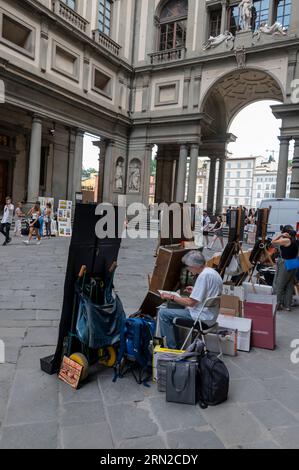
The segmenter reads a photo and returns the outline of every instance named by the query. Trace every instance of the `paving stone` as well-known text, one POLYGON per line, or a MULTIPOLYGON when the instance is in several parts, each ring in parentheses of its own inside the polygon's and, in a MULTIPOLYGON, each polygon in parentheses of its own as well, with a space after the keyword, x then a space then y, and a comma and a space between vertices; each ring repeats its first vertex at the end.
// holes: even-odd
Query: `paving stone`
POLYGON ((135 405, 126 404, 126 406, 116 404, 116 405, 107 407, 112 430, 113 438, 119 441, 126 439, 130 439, 139 437, 152 436, 157 434, 158 430, 157 426, 150 417, 147 410, 140 409, 135 405))
POLYGON ((254 449, 258 450, 267 449, 280 449, 280 445, 279 447, 274 441, 268 440, 260 440, 262 441, 236 446, 230 447, 233 449, 254 449))
POLYGON ((103 422, 99 424, 84 424, 76 426, 61 427, 62 441, 62 445, 64 449, 113 449, 114 447, 109 426, 106 422, 103 422))
POLYGON ((113 375, 108 375, 104 376, 100 375, 98 377, 99 385, 103 394, 104 400, 107 405, 111 405, 126 402, 136 402, 144 400, 144 391, 145 387, 138 385, 133 377, 129 374, 123 378, 119 379, 113 383, 113 375))
POLYGON ((148 437, 133 439, 127 439, 117 444, 116 447, 118 449, 153 449, 151 450, 160 449, 167 449, 167 446, 162 436, 155 436, 153 437, 148 437))
MULTIPOLYGON (((251 357, 251 353, 246 357, 240 357, 234 362, 238 366, 250 376, 263 379, 268 378, 283 377, 287 375, 286 369, 279 367, 276 363, 262 357, 251 357)), ((268 356, 272 353, 268 352, 268 356)))
POLYGON ((26 424, 39 422, 50 421, 57 418, 58 396, 58 383, 57 376, 49 376, 39 370, 34 370, 27 369, 23 370, 17 370, 11 392, 6 421, 6 425, 21 424, 26 424))
POLYGON ((61 400, 63 404, 67 403, 87 401, 97 401, 102 400, 99 388, 98 389, 97 376, 88 379, 83 383, 81 388, 75 390, 71 387, 62 381, 61 380, 59 384, 59 388, 61 400))
POLYGON ((40 367, 40 360, 41 358, 49 356, 55 352, 53 346, 48 346, 46 347, 23 347, 20 352, 20 354, 17 365, 17 369, 27 369, 38 370, 40 367))
MULTIPOLYGON (((23 310, 0 310, 0 321, 4 321, 9 320, 9 321, 16 320, 24 320, 22 321, 29 320, 35 320, 36 316, 35 310, 27 310, 21 309, 23 310)), ((1 286, 1 282, 0 280, 0 284, 1 286)))
POLYGON ((252 413, 263 425, 269 429, 280 426, 289 425, 298 423, 299 424, 297 419, 289 412, 276 400, 272 400, 268 401, 264 401, 255 403, 251 403, 246 406, 246 409, 252 413))
POLYGON ((61 316, 61 310, 37 310, 36 315, 37 320, 60 320, 61 316))
POLYGON ((16 366, 13 364, 9 364, 5 363, 7 364, 0 364, 0 382, 8 382, 12 381, 16 371, 16 366))
POLYGON ((106 420, 105 415, 104 407, 102 401, 94 401, 91 402, 67 403, 62 406, 60 413, 60 421, 62 426, 74 426, 88 424, 100 423, 106 420))
POLYGON ((36 328, 32 327, 28 329, 27 334, 24 343, 25 346, 31 346, 29 345, 40 346, 56 346, 58 337, 58 329, 53 327, 45 327, 47 328, 40 327, 36 328))
POLYGON ((23 338, 8 337, 8 338, 4 337, 0 338, 4 341, 5 347, 5 362, 7 363, 11 363, 16 364, 19 356, 20 350, 23 344, 23 338))
POLYGON ((229 397, 229 401, 239 402, 243 403, 250 402, 265 400, 270 398, 270 395, 266 388, 259 382, 251 378, 242 378, 230 380, 229 397))
POLYGON ((170 449, 224 449, 225 447, 221 441, 213 431, 199 431, 195 429, 187 429, 183 431, 175 431, 167 433, 167 438, 170 449))
POLYGON ((262 435, 264 430, 260 424, 244 409, 236 404, 225 403, 215 407, 210 407, 203 413, 206 420, 214 429, 221 440, 228 446, 257 441, 262 438, 262 435))
POLYGON ((271 433, 275 439, 283 449, 299 449, 299 425, 295 426, 290 426, 282 428, 277 428, 272 430, 271 433))
POLYGON ((0 338, 24 338, 25 334, 27 328, 10 328, 0 327, 0 338))
POLYGON ((299 402, 298 398, 299 394, 299 378, 296 378, 290 375, 287 379, 285 378, 282 380, 278 378, 264 380, 264 385, 269 391, 269 393, 282 403, 286 407, 290 410, 295 412, 299 412, 299 402))
POLYGON ((156 420, 164 431, 168 431, 174 429, 186 429, 192 427, 198 427, 206 425, 207 423, 200 411, 199 407, 195 406, 180 404, 166 402, 165 394, 160 393, 160 397, 151 398, 150 405, 156 420))
POLYGON ((2 430, 2 437, 0 441, 0 449, 56 449, 57 445, 58 425, 56 421, 52 422, 47 422, 13 426, 4 426, 2 430))

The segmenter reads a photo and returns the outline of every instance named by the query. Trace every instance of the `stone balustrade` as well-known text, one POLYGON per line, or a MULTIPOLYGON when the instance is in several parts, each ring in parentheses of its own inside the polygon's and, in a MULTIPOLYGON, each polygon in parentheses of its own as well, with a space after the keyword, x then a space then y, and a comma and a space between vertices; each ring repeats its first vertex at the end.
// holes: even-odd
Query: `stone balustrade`
POLYGON ((86 33, 89 22, 84 18, 79 15, 76 11, 66 5, 63 1, 59 0, 53 0, 52 6, 53 8, 53 12, 78 29, 83 32, 86 33))
POLYGON ((93 40, 97 43, 116 56, 119 56, 119 51, 120 53, 121 46, 115 42, 108 36, 98 30, 95 30, 92 32, 93 36, 93 40))
POLYGON ((154 53, 149 54, 149 55, 151 59, 151 64, 156 64, 168 62, 183 59, 185 58, 186 48, 182 47, 180 48, 170 49, 156 52, 154 53))

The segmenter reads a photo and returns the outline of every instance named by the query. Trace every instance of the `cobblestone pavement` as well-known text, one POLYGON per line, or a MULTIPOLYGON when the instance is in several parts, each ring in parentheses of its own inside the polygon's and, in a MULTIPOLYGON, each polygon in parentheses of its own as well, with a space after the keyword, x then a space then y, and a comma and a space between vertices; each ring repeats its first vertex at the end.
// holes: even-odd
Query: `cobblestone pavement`
MULTIPOLYGON (((299 309, 288 313, 279 313, 277 328, 278 345, 276 351, 252 350, 249 354, 241 353, 235 358, 224 358, 231 376, 230 397, 225 404, 204 411, 197 407, 166 403, 164 394, 160 394, 154 384, 149 388, 137 385, 131 376, 113 383, 111 370, 98 370, 93 373, 86 384, 76 392, 53 376, 46 375, 39 369, 39 359, 52 353, 55 347, 63 293, 63 284, 69 241, 64 239, 44 240, 41 246, 23 246, 19 240, 6 247, 0 247, 0 338, 5 342, 6 363, 0 366, 0 448, 95 448, 99 449, 164 448, 178 449, 183 448, 299 448, 299 365, 292 364, 290 357, 292 340, 299 337, 299 309)), ((147 274, 151 272, 154 264, 153 252, 156 241, 152 240, 124 240, 120 254, 118 271, 115 284, 129 314, 140 306, 147 289, 147 274)))

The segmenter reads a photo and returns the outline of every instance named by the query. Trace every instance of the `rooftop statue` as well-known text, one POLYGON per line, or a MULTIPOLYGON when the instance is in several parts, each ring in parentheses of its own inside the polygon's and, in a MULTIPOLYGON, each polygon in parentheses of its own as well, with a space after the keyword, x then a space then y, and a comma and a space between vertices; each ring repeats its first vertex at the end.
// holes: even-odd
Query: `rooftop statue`
POLYGON ((254 32, 253 36, 257 36, 258 41, 260 38, 262 33, 268 35, 282 36, 286 36, 287 34, 287 30, 279 22, 275 22, 271 27, 267 23, 263 22, 258 30, 254 32))
POLYGON ((227 48, 228 46, 229 41, 234 41, 234 37, 233 34, 228 31, 224 31, 226 32, 215 37, 211 36, 210 37, 207 42, 203 45, 203 50, 206 50, 217 47, 219 45, 225 41, 226 43, 227 48))
POLYGON ((253 9, 254 5, 252 0, 242 0, 239 5, 240 13, 241 24, 240 25, 243 31, 244 30, 251 30, 252 25, 253 9))

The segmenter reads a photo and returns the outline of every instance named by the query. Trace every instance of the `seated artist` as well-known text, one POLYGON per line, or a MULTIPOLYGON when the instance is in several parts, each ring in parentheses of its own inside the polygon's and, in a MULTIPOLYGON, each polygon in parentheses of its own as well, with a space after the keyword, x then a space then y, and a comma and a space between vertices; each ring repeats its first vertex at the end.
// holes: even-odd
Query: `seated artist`
MULTIPOLYGON (((185 292, 191 295, 188 297, 178 297, 168 294, 162 294, 161 298, 167 300, 171 300, 183 308, 169 308, 161 306, 159 310, 159 319, 161 336, 166 338, 168 348, 173 349, 177 349, 173 321, 176 318, 181 318, 193 320, 197 319, 204 301, 208 298, 218 297, 222 294, 223 282, 221 277, 216 270, 206 267, 206 261, 203 255, 198 251, 190 251, 181 261, 186 265, 188 270, 193 274, 198 276, 194 288, 188 286, 185 292)), ((219 312, 219 308, 205 308, 199 317, 204 328, 208 328, 212 326, 216 323, 219 312)))

